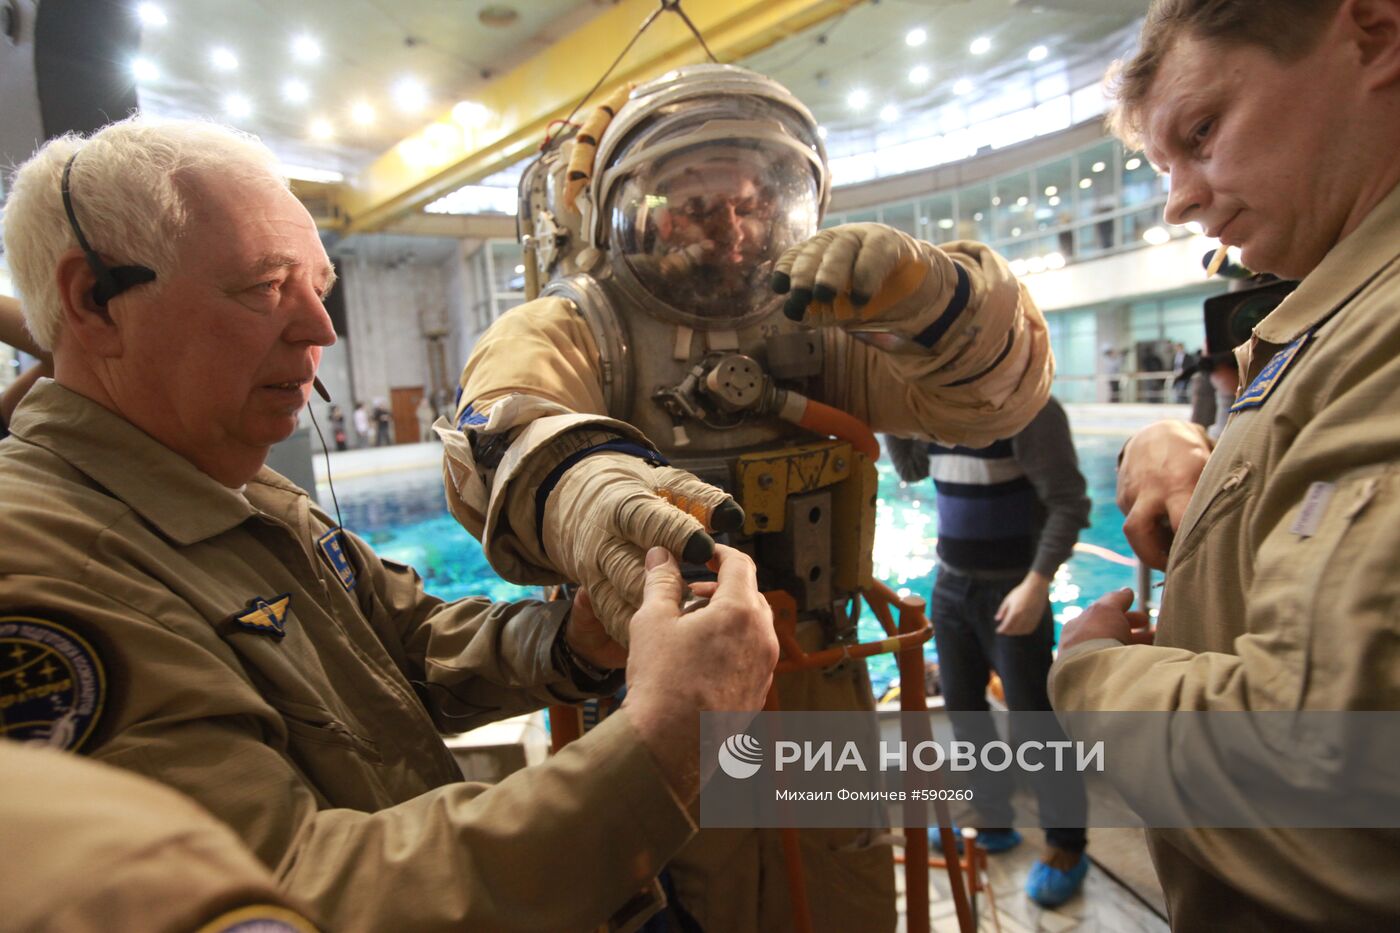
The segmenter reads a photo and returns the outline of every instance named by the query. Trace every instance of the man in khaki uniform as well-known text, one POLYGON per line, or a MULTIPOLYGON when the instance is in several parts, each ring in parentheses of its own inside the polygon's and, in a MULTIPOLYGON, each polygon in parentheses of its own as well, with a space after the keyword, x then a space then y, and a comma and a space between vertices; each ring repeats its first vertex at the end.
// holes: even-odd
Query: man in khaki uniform
POLYGON ((412 569, 382 560, 264 464, 269 447, 292 432, 333 329, 321 300, 334 276, 312 220, 277 174, 273 155, 250 137, 206 123, 126 121, 82 140, 70 136, 50 142, 17 172, 6 209, 6 246, 33 336, 54 353, 57 375, 28 394, 0 451, 0 570, 0 724, 7 736, 84 752, 180 789, 235 831, 319 926, 333 930, 582 929, 595 926, 632 899, 694 829, 685 806, 698 794, 698 709, 757 709, 770 679, 777 646, 747 558, 724 549, 710 605, 681 615, 679 567, 664 551, 648 554, 646 625, 626 656, 603 633, 584 598, 569 604, 444 602, 426 595, 412 569), (538 768, 527 769, 492 787, 465 783, 438 735, 614 688, 624 662, 636 687, 617 719, 538 768))
MULTIPOLYGON (((781 474, 793 495, 769 508, 745 504, 744 526, 719 527, 758 561, 764 590, 793 600, 801 647, 810 653, 854 640, 854 621, 843 613, 864 579, 839 583, 842 552, 869 569, 875 506, 873 468, 846 450, 814 468, 804 446, 825 439, 830 427, 801 416, 820 409, 881 431, 979 447, 1015 433, 1042 409, 1053 371, 1045 319, 1001 257, 983 244, 961 241, 936 247, 881 224, 853 224, 816 232, 831 182, 816 121, 788 90, 765 76, 734 66, 697 64, 636 87, 601 133, 589 123, 577 139, 596 132, 597 157, 572 246, 587 242, 576 274, 553 281, 541 297, 506 314, 483 335, 466 363, 454 431, 444 428, 449 503, 503 577, 521 582, 579 582, 596 594, 603 623, 621 640, 640 593, 640 555, 651 545, 693 546, 743 491, 740 470, 762 457, 768 484, 781 474), (841 493, 799 487, 798 476, 868 469, 870 486, 841 514, 841 493)), ((777 832, 720 830, 704 832, 671 865, 679 905, 704 929, 740 933, 791 928, 791 898, 777 832)), ((807 898, 817 930, 895 929, 892 855, 882 829, 803 831, 801 841, 807 898)), ((871 710, 875 704, 864 661, 778 675, 778 701, 787 710, 871 710)))
POLYGON ((230 829, 180 795, 152 781, 66 753, 0 739, 0 870, 0 928, 13 933, 103 933, 126 930, 160 933, 215 933, 252 928, 264 933, 310 933, 314 928, 294 909, 273 878, 230 829))
MULTIPOLYGON (((1144 28, 1141 50, 1121 73, 1119 125, 1171 179, 1168 222, 1198 221, 1225 244, 1240 246, 1247 267, 1303 280, 1239 351, 1242 390, 1214 451, 1199 429, 1176 422, 1154 427, 1129 441, 1120 471, 1120 501, 1128 515, 1125 531, 1144 560, 1155 564, 1171 549, 1155 642, 1141 613, 1127 613, 1131 594, 1110 594, 1066 627, 1051 684, 1056 710, 1400 710, 1400 675, 1395 664, 1400 529, 1400 159, 1400 2, 1385 0, 1211 3, 1198 0, 1156 2, 1144 28)), ((1400 922, 1400 834, 1393 830, 1150 830, 1148 834, 1175 930, 1394 929, 1400 922)), ((1298 761, 1327 760, 1327 750, 1302 743, 1294 751, 1298 761)), ((1175 762, 1146 756, 1144 771, 1171 773, 1175 762)), ((1172 774, 1172 783, 1189 793, 1194 773, 1172 774)))

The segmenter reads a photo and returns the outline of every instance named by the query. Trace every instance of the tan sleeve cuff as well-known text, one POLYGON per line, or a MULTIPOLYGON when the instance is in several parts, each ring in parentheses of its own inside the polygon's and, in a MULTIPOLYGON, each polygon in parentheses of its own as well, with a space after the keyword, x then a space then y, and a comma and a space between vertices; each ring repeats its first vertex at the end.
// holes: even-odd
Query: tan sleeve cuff
POLYGON ((1124 647, 1124 643, 1112 638, 1099 638, 1083 642, 1059 653, 1050 670, 1048 687, 1053 709, 1058 712, 1082 711, 1082 697, 1078 695, 1076 669, 1083 669, 1086 665, 1075 665, 1075 661, 1087 655, 1110 648, 1124 647))

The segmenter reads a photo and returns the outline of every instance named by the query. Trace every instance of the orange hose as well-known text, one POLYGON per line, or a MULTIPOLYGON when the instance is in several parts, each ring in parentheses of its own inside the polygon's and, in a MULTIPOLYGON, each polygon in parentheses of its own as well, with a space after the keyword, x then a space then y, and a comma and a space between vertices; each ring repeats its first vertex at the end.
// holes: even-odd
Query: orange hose
POLYGON ((837 408, 805 398, 805 408, 796 423, 803 428, 819 434, 833 436, 850 443, 857 451, 866 455, 872 462, 878 458, 880 448, 873 431, 857 418, 837 408))

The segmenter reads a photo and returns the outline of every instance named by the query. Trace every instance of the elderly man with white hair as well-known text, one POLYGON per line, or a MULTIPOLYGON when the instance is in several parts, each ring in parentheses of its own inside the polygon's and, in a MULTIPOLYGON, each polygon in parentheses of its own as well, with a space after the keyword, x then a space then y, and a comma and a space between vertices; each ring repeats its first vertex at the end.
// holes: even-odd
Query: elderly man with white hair
POLYGON ((647 596, 627 654, 603 632, 584 595, 570 604, 443 602, 426 594, 411 568, 381 560, 288 481, 263 466, 270 446, 292 433, 333 330, 322 302, 335 277, 312 220, 278 174, 273 155, 252 138, 212 124, 126 122, 49 143, 18 171, 5 209, 5 244, 31 333, 54 357, 55 377, 38 383, 19 407, 0 453, 0 646, 1 729, 7 737, 68 748, 180 789, 236 831, 319 926, 333 930, 576 929, 598 924, 634 899, 695 828, 686 806, 699 793, 698 711, 759 709, 777 656, 771 618, 746 555, 720 548, 718 583, 695 588, 711 602, 682 614, 679 565, 660 548, 648 555, 647 596), (533 708, 614 691, 625 666, 630 690, 621 712, 565 751, 490 788, 465 782, 439 737, 533 708))

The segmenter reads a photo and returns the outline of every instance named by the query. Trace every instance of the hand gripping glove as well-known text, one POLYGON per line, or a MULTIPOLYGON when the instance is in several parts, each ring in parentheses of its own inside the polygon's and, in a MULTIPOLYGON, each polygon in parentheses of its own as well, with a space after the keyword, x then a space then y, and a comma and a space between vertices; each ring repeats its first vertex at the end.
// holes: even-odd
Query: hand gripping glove
MULTIPOLYGON (((966 277, 939 249, 883 224, 861 223, 829 228, 785 252, 779 259, 772 278, 774 292, 789 295, 783 310, 789 318, 820 326, 836 325, 852 331, 884 331, 931 348, 943 331, 934 332, 957 292, 966 292, 966 277), (951 283, 955 295, 944 297, 951 283)), ((959 304, 967 302, 964 293, 959 304)))
POLYGON ((540 541, 560 574, 587 588, 595 611, 612 638, 625 646, 628 642, 628 622, 643 600, 646 551, 653 546, 663 546, 685 562, 703 564, 713 556, 715 542, 705 531, 735 532, 743 524, 743 510, 723 491, 703 482, 687 472, 622 452, 593 452, 568 468, 545 501, 540 541))

